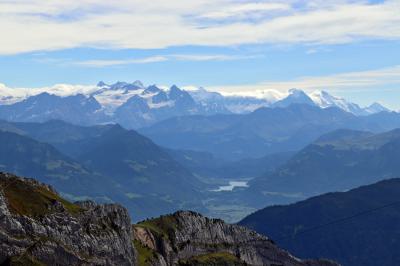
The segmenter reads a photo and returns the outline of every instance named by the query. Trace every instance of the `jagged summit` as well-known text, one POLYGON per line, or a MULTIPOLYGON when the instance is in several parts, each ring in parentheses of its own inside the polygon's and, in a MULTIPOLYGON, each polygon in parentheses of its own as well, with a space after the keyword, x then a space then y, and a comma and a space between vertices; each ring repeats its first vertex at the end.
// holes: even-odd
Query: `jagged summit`
POLYGON ((343 101, 343 99, 338 97, 333 96, 326 91, 322 90, 318 90, 311 93, 310 96, 313 100, 315 102, 321 107, 325 108, 333 105, 337 102, 339 101, 343 101))
POLYGON ((0 264, 15 265, 136 265, 136 254, 131 242, 132 234, 131 223, 128 212, 121 206, 112 204, 106 205, 97 205, 93 203, 73 204, 63 199, 50 187, 31 179, 27 179, 4 173, 0 173, 0 184, 3 189, 0 192, 0 219, 2 239, 9 239, 5 241, 0 239, 0 264))
POLYGON ((144 92, 145 93, 156 93, 161 91, 160 87, 159 89, 155 84, 153 85, 152 85, 146 88, 144 92))
POLYGON ((141 245, 147 247, 154 255, 150 259, 153 265, 190 265, 289 265, 293 266, 308 265, 338 265, 332 262, 322 260, 318 261, 304 261, 294 257, 287 252, 279 248, 270 240, 266 237, 240 226, 227 224, 223 221, 219 219, 212 219, 205 217, 198 213, 189 211, 179 211, 170 215, 165 215, 155 219, 152 219, 141 222, 134 226, 135 238, 137 245, 141 245))
POLYGON ((143 83, 139 80, 137 80, 132 83, 132 84, 138 87, 143 88, 145 87, 143 83))
POLYGON ((99 81, 96 86, 99 87, 109 86, 105 83, 106 82, 101 81, 99 81))

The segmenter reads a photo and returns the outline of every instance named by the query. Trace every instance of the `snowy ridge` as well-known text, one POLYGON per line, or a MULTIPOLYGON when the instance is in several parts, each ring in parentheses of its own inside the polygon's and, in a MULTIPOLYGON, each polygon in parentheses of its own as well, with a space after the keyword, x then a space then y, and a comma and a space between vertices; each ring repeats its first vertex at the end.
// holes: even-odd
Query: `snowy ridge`
POLYGON ((293 104, 302 104, 315 105, 323 108, 336 107, 356 115, 367 115, 390 110, 378 103, 374 103, 367 107, 361 107, 357 104, 349 102, 342 98, 332 95, 325 91, 316 91, 308 93, 298 89, 292 89, 285 93, 272 90, 250 92, 222 93, 209 91, 204 88, 189 87, 179 88, 175 85, 168 87, 155 85, 145 86, 141 81, 127 82, 117 82, 113 84, 107 84, 101 81, 96 85, 81 85, 59 84, 50 87, 34 88, 10 88, 0 83, 0 118, 5 119, 23 121, 41 121, 48 118, 56 119, 61 118, 74 122, 80 116, 93 123, 117 122, 129 128, 136 128, 146 126, 161 120, 176 116, 197 114, 202 115, 225 114, 234 113, 238 114, 249 113, 261 107, 283 108, 293 104), (69 114, 61 110, 73 105, 81 109, 69 114), (81 115, 78 112, 86 112, 81 115))
POLYGON ((367 115, 385 111, 387 112, 392 111, 378 103, 374 103, 369 106, 362 108, 357 104, 349 102, 342 98, 336 96, 332 96, 332 95, 325 91, 315 91, 309 95, 312 100, 319 106, 322 108, 333 107, 337 107, 345 111, 352 113, 356 115, 367 115))
POLYGON ((348 112, 358 115, 362 115, 364 112, 362 108, 358 105, 354 103, 348 102, 345 99, 331 95, 325 91, 316 91, 312 93, 311 92, 310 96, 314 102, 318 105, 323 108, 332 107, 337 107, 348 112))
POLYGON ((196 90, 192 89, 188 91, 195 101, 201 104, 205 108, 218 112, 225 113, 223 112, 240 113, 248 113, 253 111, 259 108, 264 107, 270 106, 271 102, 264 98, 255 97, 247 96, 223 94, 216 92, 211 92, 201 87, 196 90))

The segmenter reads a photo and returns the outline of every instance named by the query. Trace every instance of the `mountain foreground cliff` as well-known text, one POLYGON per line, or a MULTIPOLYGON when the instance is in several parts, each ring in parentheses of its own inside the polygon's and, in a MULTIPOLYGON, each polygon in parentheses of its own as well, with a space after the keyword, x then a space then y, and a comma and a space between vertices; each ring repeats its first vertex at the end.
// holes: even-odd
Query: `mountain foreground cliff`
POLYGON ((22 178, 10 174, 0 173, 0 196, 0 265, 168 265, 280 265, 284 266, 319 265, 323 266, 338 265, 333 262, 322 260, 301 260, 279 248, 269 239, 241 226, 227 224, 218 219, 210 219, 193 212, 182 211, 132 225, 127 210, 120 205, 114 204, 98 205, 90 201, 71 203, 63 199, 52 188, 33 179, 22 178))

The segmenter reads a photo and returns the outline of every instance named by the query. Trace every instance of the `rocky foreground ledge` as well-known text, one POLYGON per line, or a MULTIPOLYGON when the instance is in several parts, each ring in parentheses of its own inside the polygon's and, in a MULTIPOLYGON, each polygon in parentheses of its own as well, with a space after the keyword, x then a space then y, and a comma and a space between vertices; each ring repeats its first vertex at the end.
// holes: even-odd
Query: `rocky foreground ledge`
POLYGON ((98 205, 92 202, 71 203, 63 199, 50 187, 31 179, 21 178, 10 174, 0 173, 0 265, 167 265, 280 265, 284 266, 319 265, 323 266, 338 265, 333 262, 321 260, 300 260, 274 245, 269 239, 241 226, 227 224, 217 219, 209 219, 193 212, 181 212, 142 222, 132 226, 129 215, 125 208, 115 204, 98 205))

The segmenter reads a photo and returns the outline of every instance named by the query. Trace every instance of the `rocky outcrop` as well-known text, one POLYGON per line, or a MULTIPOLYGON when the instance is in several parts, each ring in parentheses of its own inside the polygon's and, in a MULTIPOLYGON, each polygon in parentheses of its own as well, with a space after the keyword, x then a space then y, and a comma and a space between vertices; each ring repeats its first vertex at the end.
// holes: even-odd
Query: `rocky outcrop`
POLYGON ((210 219, 193 212, 182 211, 174 214, 142 222, 134 226, 134 236, 143 248, 147 248, 151 256, 145 258, 140 254, 142 261, 146 261, 147 265, 265 265, 280 265, 284 266, 289 265, 297 266, 306 265, 338 265, 332 262, 322 260, 308 261, 304 261, 294 257, 287 252, 279 248, 269 239, 252 231, 240 226, 227 224, 218 219, 210 219))
POLYGON ((337 264, 326 261, 304 261, 296 258, 276 246, 267 238, 238 225, 229 225, 218 219, 209 219, 193 212, 181 212, 142 222, 132 226, 128 212, 121 206, 114 204, 99 205, 89 201, 75 203, 71 203, 63 199, 50 187, 31 179, 27 179, 8 174, 0 173, 0 265, 119 265, 160 266, 217 265, 240 266, 244 265, 293 266, 315 265, 328 266, 337 264))
POLYGON ((62 199, 51 188, 31 179, 24 179, 8 174, 0 174, 0 264, 23 265, 134 265, 136 258, 132 242, 132 233, 131 222, 128 212, 121 206, 112 204, 102 205, 97 205, 92 202, 86 202, 79 204, 72 204, 62 199))

